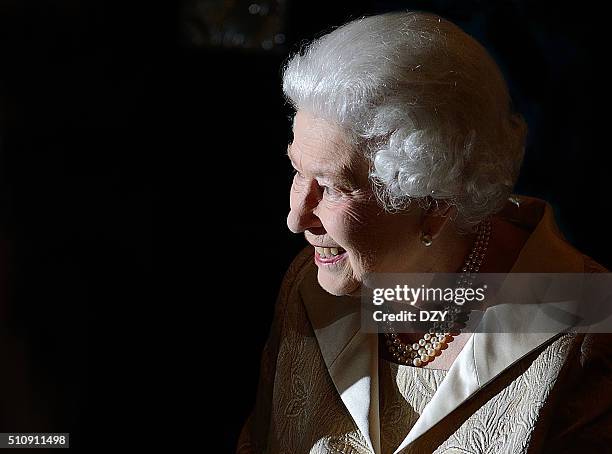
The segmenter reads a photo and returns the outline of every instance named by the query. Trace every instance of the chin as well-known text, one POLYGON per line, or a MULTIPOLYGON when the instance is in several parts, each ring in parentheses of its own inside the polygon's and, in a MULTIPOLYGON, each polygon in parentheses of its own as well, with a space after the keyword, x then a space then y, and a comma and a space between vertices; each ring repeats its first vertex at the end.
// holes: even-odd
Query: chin
POLYGON ((340 277, 331 275, 319 269, 318 274, 318 281, 321 287, 328 293, 335 296, 354 296, 356 293, 358 297, 360 293, 361 283, 358 281, 344 277, 340 277))

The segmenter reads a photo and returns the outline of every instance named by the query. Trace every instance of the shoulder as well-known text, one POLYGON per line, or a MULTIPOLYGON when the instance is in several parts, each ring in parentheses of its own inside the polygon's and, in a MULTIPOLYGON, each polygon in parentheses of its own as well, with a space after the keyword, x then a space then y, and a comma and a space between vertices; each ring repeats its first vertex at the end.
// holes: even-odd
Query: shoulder
POLYGON ((521 250, 511 272, 526 273, 576 273, 609 272, 605 268, 584 254, 568 241, 556 222, 552 206, 546 201, 532 197, 520 196, 520 205, 508 203, 498 215, 508 222, 530 233, 521 250))
POLYGON ((612 395, 609 390, 612 379, 612 334, 606 333, 576 335, 576 355, 572 355, 563 378, 559 382, 559 398, 555 400, 557 404, 551 410, 551 426, 546 437, 545 452, 579 452, 586 449, 596 452, 607 452, 612 438, 612 395))
POLYGON ((312 247, 306 247, 299 252, 289 265, 283 279, 278 294, 274 314, 274 322, 281 331, 288 325, 293 325, 302 323, 305 319, 305 311, 303 307, 300 291, 306 276, 311 272, 314 265, 313 259, 314 251, 312 247))
POLYGON ((299 286, 303 280, 305 275, 312 269, 314 251, 312 247, 306 247, 301 250, 291 262, 284 276, 279 293, 279 298, 281 301, 287 299, 299 286))

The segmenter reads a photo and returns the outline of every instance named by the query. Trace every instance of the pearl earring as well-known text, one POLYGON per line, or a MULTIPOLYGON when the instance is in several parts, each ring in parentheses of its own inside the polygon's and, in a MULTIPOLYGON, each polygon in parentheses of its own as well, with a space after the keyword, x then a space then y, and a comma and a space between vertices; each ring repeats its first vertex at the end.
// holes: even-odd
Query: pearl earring
POLYGON ((422 233, 420 238, 422 243, 427 247, 431 246, 433 241, 432 236, 429 234, 422 233))

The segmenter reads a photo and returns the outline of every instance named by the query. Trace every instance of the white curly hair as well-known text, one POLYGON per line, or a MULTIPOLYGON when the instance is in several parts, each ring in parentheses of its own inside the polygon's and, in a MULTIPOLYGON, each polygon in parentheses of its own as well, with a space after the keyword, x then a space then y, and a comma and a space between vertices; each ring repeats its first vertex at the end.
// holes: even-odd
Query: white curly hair
POLYGON ((313 41, 289 58, 283 69, 283 92, 295 110, 303 110, 337 124, 346 132, 349 142, 366 155, 371 164, 370 178, 381 206, 390 211, 406 209, 414 201, 427 202, 443 200, 457 207, 457 224, 461 230, 471 231, 475 225, 501 209, 512 192, 523 158, 527 127, 522 117, 514 112, 506 83, 495 62, 478 42, 449 21, 433 14, 418 12, 395 12, 354 20, 313 41))

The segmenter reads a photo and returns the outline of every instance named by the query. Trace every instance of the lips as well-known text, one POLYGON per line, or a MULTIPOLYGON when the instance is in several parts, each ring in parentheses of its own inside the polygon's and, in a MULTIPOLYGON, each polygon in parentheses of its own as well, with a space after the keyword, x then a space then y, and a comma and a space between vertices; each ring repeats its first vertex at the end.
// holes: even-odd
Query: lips
POLYGON ((343 260, 347 256, 347 252, 343 248, 337 247, 315 247, 315 262, 319 265, 332 265, 343 260))

